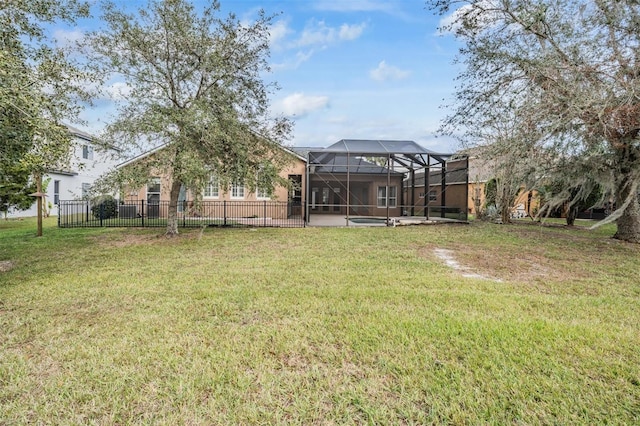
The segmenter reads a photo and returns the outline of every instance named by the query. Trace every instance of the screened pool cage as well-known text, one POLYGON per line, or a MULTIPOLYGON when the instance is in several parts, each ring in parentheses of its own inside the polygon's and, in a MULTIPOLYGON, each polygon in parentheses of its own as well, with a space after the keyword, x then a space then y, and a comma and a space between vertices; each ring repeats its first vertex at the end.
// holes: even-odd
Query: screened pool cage
POLYGON ((468 210, 468 161, 467 157, 452 159, 452 154, 441 154, 429 151, 412 141, 374 140, 342 140, 324 149, 310 150, 308 154, 306 184, 306 219, 310 225, 326 224, 342 225, 373 224, 388 225, 407 224, 436 221, 466 221, 468 210))

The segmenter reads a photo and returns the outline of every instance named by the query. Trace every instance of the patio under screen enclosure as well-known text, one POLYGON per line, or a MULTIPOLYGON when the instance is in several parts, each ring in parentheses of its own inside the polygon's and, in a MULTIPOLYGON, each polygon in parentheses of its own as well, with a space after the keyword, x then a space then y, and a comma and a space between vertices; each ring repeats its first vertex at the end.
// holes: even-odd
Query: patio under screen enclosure
POLYGON ((333 222, 344 225, 379 222, 386 225, 411 221, 440 220, 466 221, 468 210, 468 159, 464 157, 452 159, 452 154, 441 154, 429 151, 412 141, 388 140, 342 140, 326 148, 307 151, 306 219, 311 226, 318 222, 327 222, 330 216, 343 223, 333 222))

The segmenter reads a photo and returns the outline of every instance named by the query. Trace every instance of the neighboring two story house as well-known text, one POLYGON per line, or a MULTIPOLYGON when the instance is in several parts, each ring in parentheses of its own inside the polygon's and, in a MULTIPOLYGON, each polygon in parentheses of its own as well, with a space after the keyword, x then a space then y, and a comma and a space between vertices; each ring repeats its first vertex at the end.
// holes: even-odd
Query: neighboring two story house
MULTIPOLYGON (((72 136, 72 146, 73 152, 70 167, 65 170, 57 170, 48 172, 43 178, 46 188, 45 206, 49 214, 58 215, 58 201, 65 200, 81 199, 86 195, 95 181, 110 169, 115 167, 116 162, 113 157, 115 152, 111 150, 105 150, 93 143, 93 138, 90 134, 71 126, 67 126, 72 136)), ((34 197, 34 203, 29 209, 22 211, 9 209, 8 217, 29 217, 37 215, 37 205, 34 197)))

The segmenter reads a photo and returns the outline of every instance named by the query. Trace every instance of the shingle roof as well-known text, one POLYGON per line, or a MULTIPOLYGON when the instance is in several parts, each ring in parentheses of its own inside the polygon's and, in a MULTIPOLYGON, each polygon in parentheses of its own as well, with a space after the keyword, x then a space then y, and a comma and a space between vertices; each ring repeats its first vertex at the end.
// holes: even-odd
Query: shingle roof
POLYGON ((387 174, 388 172, 393 175, 403 175, 403 173, 391 170, 391 171, 386 167, 370 162, 359 156, 354 156, 350 157, 337 155, 327 155, 321 165, 316 165, 315 173, 333 173, 347 174, 347 168, 350 174, 387 174))
MULTIPOLYGON (((135 156, 116 165, 116 168, 120 168, 150 156, 155 153, 163 149, 169 144, 164 143, 154 148, 135 156)), ((307 161, 306 155, 302 155, 291 147, 280 145, 279 147, 290 154, 296 157, 305 162, 307 161)))
POLYGON ((88 133, 67 124, 66 126, 71 134, 75 136, 83 139, 90 142, 94 139, 94 137, 88 133))

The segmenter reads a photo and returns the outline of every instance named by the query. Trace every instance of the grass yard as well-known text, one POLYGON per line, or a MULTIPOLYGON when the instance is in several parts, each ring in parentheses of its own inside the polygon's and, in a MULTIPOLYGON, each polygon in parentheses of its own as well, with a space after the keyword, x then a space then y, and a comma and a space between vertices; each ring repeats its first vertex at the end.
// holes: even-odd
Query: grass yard
POLYGON ((35 221, 0 221, 0 425, 43 424, 203 424, 640 424, 640 247, 610 239, 613 227, 590 231, 524 224, 508 225, 483 224, 385 228, 225 229, 184 230, 177 239, 165 239, 158 229, 56 229, 55 218, 48 220, 44 238, 35 238, 35 221), (445 251, 462 269, 454 269, 438 253, 445 251))

